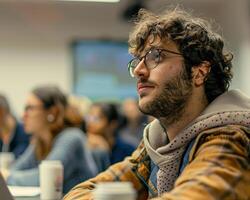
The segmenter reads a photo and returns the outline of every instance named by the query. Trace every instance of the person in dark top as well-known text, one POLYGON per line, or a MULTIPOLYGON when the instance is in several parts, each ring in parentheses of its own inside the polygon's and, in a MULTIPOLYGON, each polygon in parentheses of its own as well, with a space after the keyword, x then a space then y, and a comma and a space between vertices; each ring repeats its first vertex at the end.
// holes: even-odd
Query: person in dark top
POLYGON ((91 107, 88 115, 86 119, 86 126, 88 137, 88 143, 90 148, 96 151, 97 149, 109 152, 110 162, 112 164, 118 162, 122 160, 127 156, 128 156, 134 151, 135 147, 124 141, 118 134, 119 130, 119 122, 120 116, 115 104, 109 103, 94 103, 91 107))
POLYGON ((138 101, 134 98, 126 98, 122 103, 121 109, 123 117, 123 121, 121 129, 119 133, 123 140, 136 147, 138 146, 142 139, 143 135, 143 131, 146 125, 148 120, 148 116, 145 115, 139 110, 138 105, 138 101))
POLYGON ((111 164, 113 164, 121 161, 127 156, 131 155, 135 148, 134 146, 130 144, 125 142, 121 137, 117 136, 115 140, 114 146, 112 147, 111 151, 110 160, 111 164))
POLYGON ((17 120, 13 115, 11 112, 11 110, 7 99, 4 95, 0 94, 0 151, 3 152, 12 152, 15 156, 15 158, 17 158, 22 154, 29 144, 29 135, 26 134, 23 128, 23 125, 19 122, 17 120))

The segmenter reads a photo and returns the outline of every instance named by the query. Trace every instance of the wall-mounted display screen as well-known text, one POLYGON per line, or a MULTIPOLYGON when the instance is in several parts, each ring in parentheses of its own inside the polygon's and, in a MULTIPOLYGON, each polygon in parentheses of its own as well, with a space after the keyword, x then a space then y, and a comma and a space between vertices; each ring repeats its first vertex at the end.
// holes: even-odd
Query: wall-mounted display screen
POLYGON ((136 84, 134 79, 129 76, 127 68, 127 64, 132 57, 128 52, 128 46, 126 42, 85 40, 87 41, 80 40, 74 43, 73 47, 74 67, 74 94, 82 96, 86 96, 93 100, 121 100, 127 97, 136 97, 136 84))

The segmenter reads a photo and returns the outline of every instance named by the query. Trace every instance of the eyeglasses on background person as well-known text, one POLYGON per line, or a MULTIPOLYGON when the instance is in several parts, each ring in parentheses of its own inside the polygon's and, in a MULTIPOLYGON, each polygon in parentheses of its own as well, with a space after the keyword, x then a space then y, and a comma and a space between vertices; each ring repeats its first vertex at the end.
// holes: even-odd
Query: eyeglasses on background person
POLYGON ((24 113, 25 112, 31 111, 36 109, 40 109, 45 108, 41 105, 25 105, 24 109, 24 113))

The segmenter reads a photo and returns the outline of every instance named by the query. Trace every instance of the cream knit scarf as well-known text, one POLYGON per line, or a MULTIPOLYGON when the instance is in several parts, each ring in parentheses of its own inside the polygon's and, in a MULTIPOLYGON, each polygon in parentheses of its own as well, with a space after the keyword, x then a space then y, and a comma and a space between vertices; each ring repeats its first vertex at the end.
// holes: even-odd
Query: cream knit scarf
POLYGON ((245 126, 250 127, 250 100, 248 98, 238 91, 233 90, 233 91, 228 92, 221 96, 215 101, 210 104, 200 117, 199 117, 189 125, 181 132, 169 143, 167 137, 158 120, 154 120, 152 123, 148 124, 144 131, 144 135, 143 137, 146 149, 149 155, 152 160, 159 168, 157 175, 157 184, 158 196, 165 192, 167 192, 171 190, 177 178, 183 154, 187 146, 187 144, 201 132, 210 128, 223 126, 232 124, 237 125, 241 125, 245 126))

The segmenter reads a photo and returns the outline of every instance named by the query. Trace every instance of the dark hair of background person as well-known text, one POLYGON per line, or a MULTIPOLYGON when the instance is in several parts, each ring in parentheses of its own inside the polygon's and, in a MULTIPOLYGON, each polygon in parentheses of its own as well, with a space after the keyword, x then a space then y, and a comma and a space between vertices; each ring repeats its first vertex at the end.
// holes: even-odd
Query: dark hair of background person
POLYGON ((103 114, 107 119, 109 123, 114 120, 118 120, 119 118, 119 116, 117 108, 115 104, 114 103, 100 102, 96 102, 95 104, 94 102, 92 106, 96 106, 100 108, 103 114))
POLYGON ((117 128, 115 132, 115 136, 120 128, 121 124, 121 116, 119 112, 116 104, 115 103, 101 102, 95 102, 97 103, 93 103, 92 106, 96 106, 100 108, 102 113, 103 113, 103 114, 107 119, 108 123, 112 123, 110 122, 115 121, 117 122, 117 128))
POLYGON ((82 120, 83 120, 78 112, 75 112, 74 108, 69 105, 68 104, 66 95, 57 87, 48 85, 50 86, 44 86, 36 87, 36 88, 32 90, 32 94, 34 94, 37 98, 41 100, 42 103, 45 110, 47 110, 53 107, 56 107, 56 117, 55 115, 56 120, 50 124, 50 127, 52 139, 48 148, 46 148, 42 141, 38 139, 36 139, 36 153, 37 159, 41 160, 45 158, 49 153, 52 147, 53 141, 53 140, 64 128, 69 127, 80 127, 82 124, 82 120))
POLYGON ((178 7, 173 10, 168 10, 160 15, 156 15, 143 9, 140 10, 136 21, 136 25, 129 37, 129 52, 135 56, 139 56, 143 50, 149 36, 152 35, 154 39, 158 37, 162 40, 170 40, 175 42, 184 58, 184 64, 190 80, 191 80, 191 69, 205 61, 209 62, 211 66, 210 72, 206 78, 205 85, 205 91, 208 102, 212 101, 218 96, 228 90, 232 76, 232 70, 231 72, 232 65, 231 61, 233 56, 230 52, 226 53, 224 49, 224 43, 222 37, 216 33, 212 31, 211 26, 208 22, 202 19, 193 17, 185 11, 178 7))
POLYGON ((10 112, 10 107, 7 99, 4 95, 0 94, 0 110, 1 108, 4 112, 5 111, 6 114, 10 114, 11 110, 10 112))

